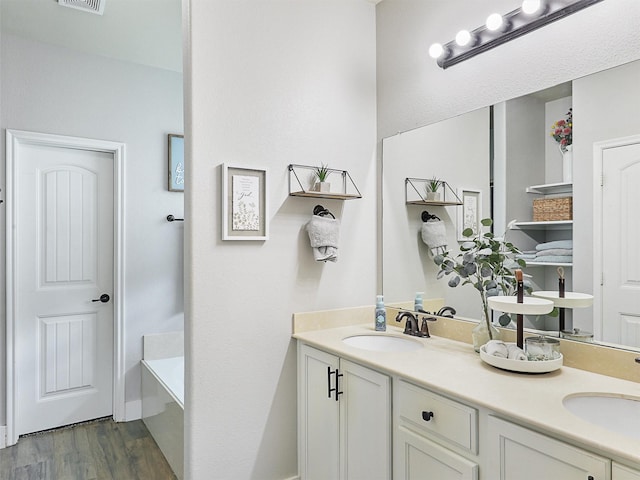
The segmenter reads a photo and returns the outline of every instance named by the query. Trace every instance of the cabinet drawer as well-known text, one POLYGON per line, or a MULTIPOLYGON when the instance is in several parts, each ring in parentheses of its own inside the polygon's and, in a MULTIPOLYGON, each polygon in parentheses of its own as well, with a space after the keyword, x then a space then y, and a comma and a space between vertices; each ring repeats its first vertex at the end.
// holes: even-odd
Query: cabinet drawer
POLYGON ((477 454, 477 410, 401 380, 398 386, 398 403, 397 407, 400 422, 424 432, 435 436, 472 453, 477 454))

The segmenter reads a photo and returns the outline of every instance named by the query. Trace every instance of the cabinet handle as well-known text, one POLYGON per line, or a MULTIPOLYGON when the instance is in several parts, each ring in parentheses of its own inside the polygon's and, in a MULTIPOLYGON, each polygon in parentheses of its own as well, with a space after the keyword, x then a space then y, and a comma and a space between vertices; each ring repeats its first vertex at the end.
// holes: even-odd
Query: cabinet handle
POLYGON ((336 393, 335 398, 337 402, 339 399, 339 395, 343 394, 343 392, 339 390, 339 378, 344 375, 339 373, 339 368, 332 372, 330 366, 327 367, 328 374, 327 378, 328 382, 328 398, 331 398, 332 391, 336 393), (335 384, 335 388, 332 388, 331 383, 331 377, 334 373, 336 376, 335 384))
POLYGON ((434 417, 434 413, 430 411, 423 411, 422 413, 422 417, 424 421, 428 422, 429 421, 434 417))
POLYGON ((336 369, 336 401, 340 400, 339 399, 339 395, 343 394, 343 391, 340 390, 339 384, 339 380, 342 376, 343 378, 343 374, 338 373, 338 369, 336 369))

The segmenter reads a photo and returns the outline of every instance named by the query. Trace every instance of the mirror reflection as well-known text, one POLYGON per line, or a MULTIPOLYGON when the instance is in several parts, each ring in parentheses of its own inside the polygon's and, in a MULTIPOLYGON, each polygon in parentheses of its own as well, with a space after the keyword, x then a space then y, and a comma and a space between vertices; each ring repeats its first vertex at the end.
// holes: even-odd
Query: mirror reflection
MULTIPOLYGON (((640 255, 633 243, 640 233, 640 216, 633 212, 640 200, 640 100, 640 60, 437 123, 398 134, 383 140, 383 286, 386 303, 411 302, 415 292, 424 292, 424 298, 444 298, 444 304, 455 307, 458 318, 480 319, 482 307, 473 286, 448 287, 446 279, 438 280, 433 254, 421 237, 423 211, 443 220, 446 248, 458 253, 462 229, 483 218, 493 218, 493 232, 518 246, 528 264, 525 269, 534 290, 559 290, 558 267, 563 268, 566 290, 594 295, 593 306, 565 311, 565 331, 577 331, 575 338, 640 349, 640 255), (463 205, 441 205, 422 196, 425 201, 410 201, 404 179, 442 180, 458 194, 463 205), (564 132, 571 121, 571 132, 564 132)), ((526 318, 528 328, 559 334, 559 317, 541 316, 526 318)))

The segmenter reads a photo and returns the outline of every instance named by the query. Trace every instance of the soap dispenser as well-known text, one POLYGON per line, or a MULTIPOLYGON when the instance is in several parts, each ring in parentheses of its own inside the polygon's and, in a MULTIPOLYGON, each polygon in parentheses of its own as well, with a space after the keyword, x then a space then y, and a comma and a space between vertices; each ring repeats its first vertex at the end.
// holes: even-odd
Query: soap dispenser
POLYGON ((414 307, 414 311, 417 312, 424 312, 423 305, 423 292, 416 292, 415 294, 414 307))
POLYGON ((386 312, 383 301, 383 295, 377 295, 376 299, 375 318, 375 331, 386 331, 386 312))

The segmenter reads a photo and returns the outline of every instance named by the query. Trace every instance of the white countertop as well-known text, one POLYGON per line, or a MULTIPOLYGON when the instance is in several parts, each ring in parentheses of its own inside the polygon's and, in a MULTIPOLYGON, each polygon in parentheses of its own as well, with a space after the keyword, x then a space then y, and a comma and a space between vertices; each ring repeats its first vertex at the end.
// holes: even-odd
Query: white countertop
POLYGON ((562 439, 566 439, 602 455, 640 467, 640 440, 614 433, 583 420, 566 410, 562 402, 567 395, 582 393, 597 393, 636 397, 640 398, 640 384, 564 366, 557 371, 541 374, 522 374, 501 370, 484 363, 471 345, 436 336, 426 339, 416 339, 424 344, 426 348, 405 352, 385 352, 369 351, 349 346, 341 340, 346 337, 361 334, 376 334, 404 336, 399 328, 389 327, 386 333, 376 331, 368 324, 297 333, 292 336, 308 344, 392 375, 396 375, 437 392, 453 397, 470 404, 486 408, 504 417, 549 433, 562 439))

